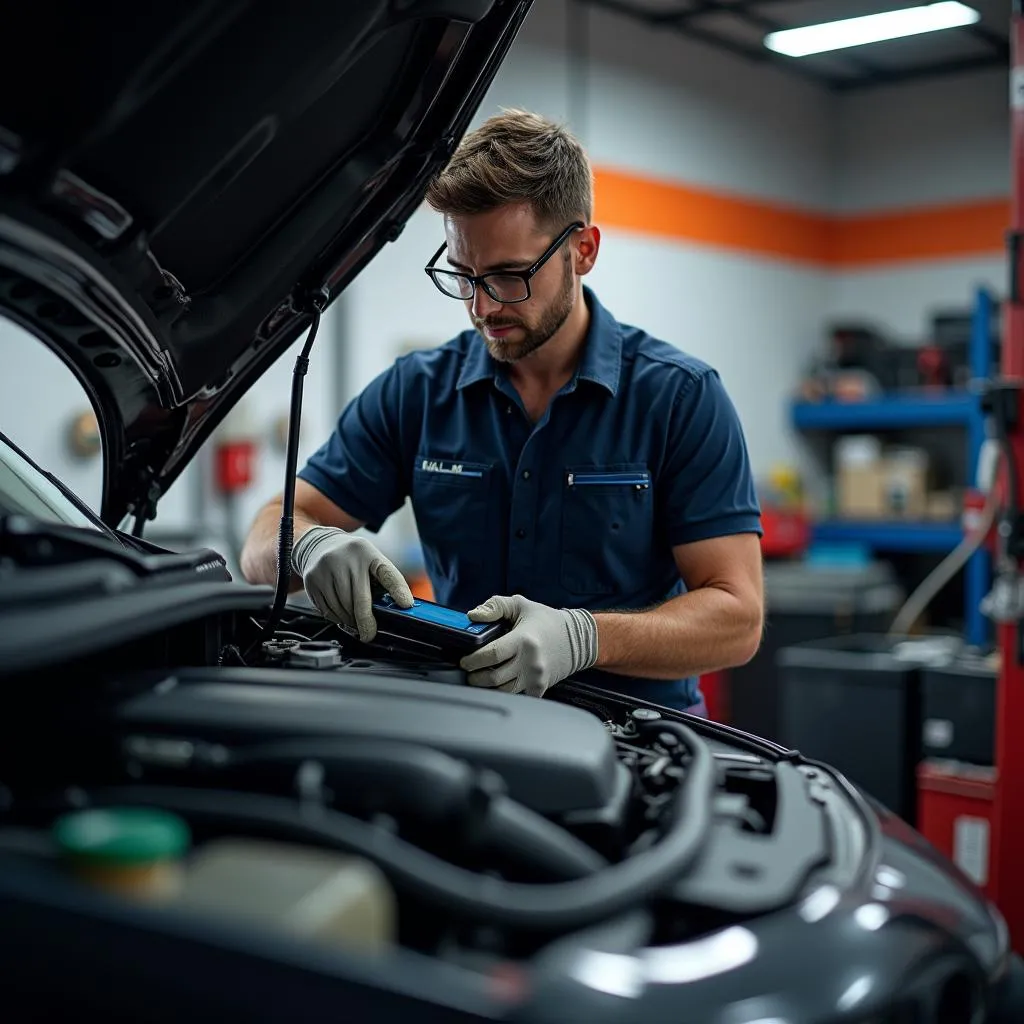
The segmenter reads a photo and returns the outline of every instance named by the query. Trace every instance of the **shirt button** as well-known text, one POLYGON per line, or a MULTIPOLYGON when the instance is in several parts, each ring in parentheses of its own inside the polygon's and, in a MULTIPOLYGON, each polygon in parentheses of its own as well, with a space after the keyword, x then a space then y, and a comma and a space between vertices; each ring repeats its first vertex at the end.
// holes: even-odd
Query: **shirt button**
POLYGON ((521 528, 516 530, 515 535, 517 539, 524 539, 526 535, 525 529, 521 528))
POLYGON ((524 470, 522 473, 522 478, 525 480, 529 480, 531 476, 530 470, 524 470))

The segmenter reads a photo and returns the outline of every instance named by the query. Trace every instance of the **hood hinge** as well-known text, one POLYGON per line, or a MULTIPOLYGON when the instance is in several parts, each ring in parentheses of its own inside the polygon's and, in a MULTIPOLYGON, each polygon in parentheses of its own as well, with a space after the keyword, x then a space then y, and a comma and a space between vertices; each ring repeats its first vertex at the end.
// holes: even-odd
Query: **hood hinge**
POLYGON ((301 314, 324 313, 330 300, 329 287, 327 283, 314 287, 300 286, 290 295, 289 303, 294 311, 301 314))

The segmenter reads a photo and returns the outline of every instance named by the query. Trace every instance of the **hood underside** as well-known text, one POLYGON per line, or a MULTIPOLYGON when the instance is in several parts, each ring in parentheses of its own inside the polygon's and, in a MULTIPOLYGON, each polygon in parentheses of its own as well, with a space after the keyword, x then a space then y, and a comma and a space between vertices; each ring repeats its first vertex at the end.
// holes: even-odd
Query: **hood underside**
POLYGON ((83 382, 97 410, 104 442, 103 520, 115 526, 162 494, 237 400, 309 325, 313 301, 334 299, 386 242, 394 240, 420 203, 429 177, 448 161, 524 20, 533 0, 348 0, 342 4, 217 2, 133 6, 130 18, 111 4, 31 4, 18 10, 18 59, 0 67, 0 311, 48 343, 83 382))

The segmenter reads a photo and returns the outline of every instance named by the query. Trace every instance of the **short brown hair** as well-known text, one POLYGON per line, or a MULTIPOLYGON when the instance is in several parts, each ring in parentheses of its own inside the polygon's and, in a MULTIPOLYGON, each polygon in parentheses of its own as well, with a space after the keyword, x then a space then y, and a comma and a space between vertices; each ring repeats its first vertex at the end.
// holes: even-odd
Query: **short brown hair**
POLYGON ((437 212, 448 214, 471 214, 485 212, 508 204, 529 202, 539 222, 558 230, 577 220, 590 221, 593 202, 593 175, 587 156, 578 140, 565 128, 534 113, 510 109, 492 117, 464 137, 448 164, 431 180, 426 193, 427 202, 437 212))

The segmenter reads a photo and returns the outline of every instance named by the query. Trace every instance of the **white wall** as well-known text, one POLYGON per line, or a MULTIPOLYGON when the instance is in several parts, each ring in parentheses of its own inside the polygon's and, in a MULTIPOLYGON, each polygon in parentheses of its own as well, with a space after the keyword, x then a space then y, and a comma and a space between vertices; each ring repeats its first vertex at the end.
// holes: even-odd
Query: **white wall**
MULTIPOLYGON (((848 94, 837 101, 836 111, 839 127, 836 152, 835 209, 845 214, 887 211, 1007 197, 1010 191, 1009 73, 996 69, 848 94)), ((999 297, 1006 294, 1006 261, 1000 254, 924 260, 836 273, 827 303, 830 316, 870 318, 908 342, 920 341, 924 335, 932 308, 969 305, 976 288, 986 287, 999 297)))
POLYGON ((828 313, 830 317, 855 319, 875 323, 892 333, 895 341, 916 344, 926 337, 932 310, 970 306, 976 288, 985 287, 995 296, 1006 297, 1006 261, 1001 257, 976 257, 978 258, 925 261, 834 274, 829 294, 828 313))
POLYGON ((1009 95, 1008 72, 987 70, 845 94, 837 100, 836 115, 840 129, 837 136, 834 206, 838 211, 869 211, 1007 196, 1010 184, 1009 95))
POLYGON ((613 14, 596 10, 591 15, 591 28, 588 114, 583 137, 596 164, 645 171, 661 177, 724 192, 822 210, 830 208, 833 183, 834 122, 831 96, 796 76, 691 42, 677 33, 653 30, 613 14))

